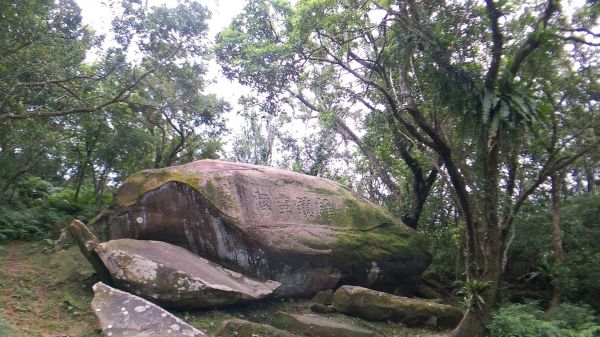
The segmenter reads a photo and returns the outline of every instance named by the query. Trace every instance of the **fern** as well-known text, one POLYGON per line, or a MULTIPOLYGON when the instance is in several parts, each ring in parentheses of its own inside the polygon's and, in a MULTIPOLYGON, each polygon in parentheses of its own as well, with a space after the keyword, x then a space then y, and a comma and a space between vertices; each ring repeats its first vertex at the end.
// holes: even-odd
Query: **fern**
POLYGON ((488 328, 490 333, 490 337, 596 337, 600 336, 600 326, 593 315, 592 311, 588 307, 569 304, 564 304, 549 317, 545 317, 537 302, 530 302, 523 304, 509 304, 498 309, 493 316, 488 328))

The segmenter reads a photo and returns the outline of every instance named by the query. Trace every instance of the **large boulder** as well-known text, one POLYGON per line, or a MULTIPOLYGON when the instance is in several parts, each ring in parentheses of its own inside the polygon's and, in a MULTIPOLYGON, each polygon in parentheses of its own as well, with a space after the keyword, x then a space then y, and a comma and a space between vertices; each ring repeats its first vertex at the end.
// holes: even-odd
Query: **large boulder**
POLYGON ((184 322, 163 309, 154 304, 134 295, 115 289, 100 282, 93 285, 94 297, 91 304, 94 311, 100 322, 100 325, 104 335, 111 337, 124 337, 128 336, 145 337, 207 337, 207 335, 184 322))
POLYGON ((442 328, 453 328, 458 324, 463 315, 462 311, 452 306, 437 303, 427 300, 397 296, 365 288, 353 286, 342 286, 335 291, 333 298, 333 307, 337 310, 346 314, 373 321, 390 321, 401 322, 407 326, 431 325, 442 328))
POLYGON ((271 294, 280 284, 276 282, 256 280, 227 269, 194 254, 183 248, 163 242, 127 239, 117 239, 95 245, 95 251, 110 274, 115 285, 130 292, 158 303, 165 307, 173 307, 191 309, 202 309, 220 307, 246 301, 260 299, 271 294))
POLYGON ((431 259, 417 233, 393 217, 382 208, 342 186, 329 180, 268 167, 208 160, 202 160, 179 166, 142 171, 131 176, 119 188, 112 204, 93 221, 93 228, 104 240, 127 238, 164 241, 187 249, 201 256, 235 271, 251 276, 278 281, 283 285, 276 290, 279 295, 310 295, 322 289, 333 288, 340 282, 379 288, 395 286, 411 282, 425 270, 431 259))

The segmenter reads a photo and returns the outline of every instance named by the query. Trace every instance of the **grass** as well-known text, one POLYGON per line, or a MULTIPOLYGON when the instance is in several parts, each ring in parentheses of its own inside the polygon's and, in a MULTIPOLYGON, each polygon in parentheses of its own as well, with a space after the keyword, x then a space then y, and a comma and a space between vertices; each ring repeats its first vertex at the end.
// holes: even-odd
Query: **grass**
POLYGON ((75 274, 66 278, 62 273, 67 268, 63 265, 69 261, 64 254, 55 255, 50 252, 47 245, 18 242, 6 244, 0 251, 0 336, 5 337, 43 337, 70 336, 83 337, 100 336, 96 331, 97 321, 89 306, 92 296, 89 284, 94 281, 89 272, 79 266, 73 270, 75 274))
POLYGON ((16 337, 14 328, 12 326, 5 318, 1 317, 0 318, 0 336, 3 337, 16 337))

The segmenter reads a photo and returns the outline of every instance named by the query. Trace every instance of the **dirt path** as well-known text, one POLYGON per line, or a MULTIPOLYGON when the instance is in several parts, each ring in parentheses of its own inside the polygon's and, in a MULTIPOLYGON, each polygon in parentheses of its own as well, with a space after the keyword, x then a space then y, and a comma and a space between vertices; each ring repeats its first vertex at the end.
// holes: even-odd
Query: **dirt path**
POLYGON ((11 327, 12 332, 0 332, 11 337, 68 337, 101 336, 94 332, 96 324, 95 317, 88 307, 91 295, 80 282, 73 282, 65 278, 57 277, 61 261, 57 264, 55 255, 46 247, 41 247, 28 242, 13 242, 2 246, 0 253, 0 318, 11 327))

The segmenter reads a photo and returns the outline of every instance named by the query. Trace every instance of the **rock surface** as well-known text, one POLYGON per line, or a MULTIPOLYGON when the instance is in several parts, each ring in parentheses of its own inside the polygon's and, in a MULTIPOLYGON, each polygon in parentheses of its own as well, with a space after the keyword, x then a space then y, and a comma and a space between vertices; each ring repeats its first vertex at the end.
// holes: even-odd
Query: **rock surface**
POLYGON ((250 300, 256 300, 269 295, 280 285, 276 282, 255 280, 224 268, 192 253, 183 248, 163 242, 127 239, 119 239, 97 244, 95 250, 100 259, 111 275, 115 285, 130 292, 168 307, 195 309, 216 308, 250 300))
POLYGON ((458 324, 463 315, 462 311, 452 306, 436 303, 430 301, 412 298, 401 297, 365 288, 352 286, 342 286, 335 293, 333 297, 333 307, 338 311, 354 316, 373 321, 390 321, 401 322, 407 326, 417 326, 421 325, 436 326, 442 328, 453 328, 458 324))
POLYGON ((333 289, 325 289, 327 290, 322 290, 318 292, 313 296, 312 301, 313 302, 317 304, 327 305, 331 305, 334 292, 333 289))
POLYGON ((310 306, 310 310, 313 312, 317 313, 324 314, 334 313, 336 310, 330 305, 326 305, 319 303, 312 303, 310 306))
POLYGON ((425 270, 431 259, 422 240, 415 231, 407 227, 380 207, 336 183, 325 179, 267 167, 208 160, 203 160, 183 165, 160 169, 142 171, 129 177, 118 190, 112 205, 93 220, 93 227, 103 240, 125 238, 165 241, 184 248, 225 267, 247 275, 278 281, 283 284, 276 292, 280 295, 311 295, 322 289, 333 288, 340 282, 379 288, 397 286, 398 282, 411 282, 425 270))
POLYGON ((207 337, 204 333, 194 328, 168 312, 154 304, 134 295, 110 287, 100 282, 94 285, 93 289, 95 294, 92 303, 92 307, 100 322, 101 328, 104 334, 109 337, 124 337, 128 336, 143 337, 207 337))
POLYGON ((215 334, 215 337, 228 337, 232 336, 239 337, 255 337, 259 336, 264 337, 291 337, 290 333, 286 331, 278 329, 270 325, 257 323, 239 319, 232 319, 221 322, 221 326, 215 334))
POLYGON ((373 337, 374 335, 372 331, 351 325, 337 322, 332 320, 312 315, 295 315, 282 312, 277 312, 271 321, 273 326, 306 336, 311 337, 373 337))
POLYGON ((55 271, 53 274, 53 283, 57 284, 69 281, 82 283, 93 275, 94 269, 88 261, 81 256, 81 253, 79 248, 75 246, 71 246, 66 250, 61 250, 51 255, 48 261, 48 267, 55 271))

